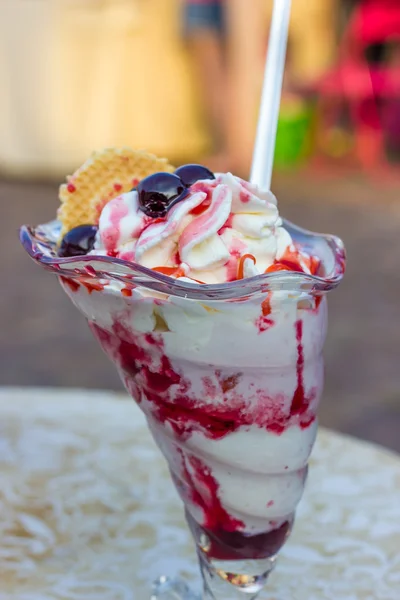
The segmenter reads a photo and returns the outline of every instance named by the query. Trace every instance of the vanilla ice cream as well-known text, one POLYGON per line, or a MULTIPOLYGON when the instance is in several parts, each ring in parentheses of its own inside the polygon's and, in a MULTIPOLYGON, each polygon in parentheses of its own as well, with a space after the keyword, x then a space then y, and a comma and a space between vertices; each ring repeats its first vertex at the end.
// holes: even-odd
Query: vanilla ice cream
MULTIPOLYGON (((70 299, 85 316, 96 338, 117 368, 125 386, 145 414, 154 438, 167 460, 177 489, 185 504, 191 529, 208 540, 202 547, 211 559, 226 560, 258 559, 275 555, 286 539, 305 485, 308 459, 315 439, 317 426, 316 416, 323 386, 322 350, 326 334, 327 306, 324 292, 336 286, 332 272, 344 273, 344 255, 340 241, 291 228, 291 234, 280 217, 275 196, 227 172, 188 183, 178 177, 179 170, 140 184, 130 190, 119 194, 107 190, 107 201, 98 193, 90 213, 96 215, 96 206, 103 207, 95 220, 65 235, 53 267, 70 299), (164 195, 160 190, 166 181, 172 183, 164 195)), ((80 170, 63 192, 73 196, 83 175, 80 170)), ((114 169, 127 164, 127 157, 113 153, 114 169)), ((85 171, 94 170, 92 160, 85 171)), ((40 262, 40 252, 32 256, 40 262)), ((96 170, 103 169, 98 159, 96 170)))

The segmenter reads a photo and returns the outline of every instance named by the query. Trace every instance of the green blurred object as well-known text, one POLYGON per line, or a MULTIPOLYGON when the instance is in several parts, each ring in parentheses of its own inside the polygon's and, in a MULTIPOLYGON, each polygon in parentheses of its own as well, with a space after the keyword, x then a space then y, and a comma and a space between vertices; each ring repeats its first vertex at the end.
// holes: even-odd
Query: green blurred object
POLYGON ((286 168, 296 166, 302 163, 310 156, 312 149, 312 135, 314 116, 313 106, 305 102, 302 98, 296 97, 292 97, 283 101, 278 122, 277 136, 274 161, 275 167, 282 168, 286 168))

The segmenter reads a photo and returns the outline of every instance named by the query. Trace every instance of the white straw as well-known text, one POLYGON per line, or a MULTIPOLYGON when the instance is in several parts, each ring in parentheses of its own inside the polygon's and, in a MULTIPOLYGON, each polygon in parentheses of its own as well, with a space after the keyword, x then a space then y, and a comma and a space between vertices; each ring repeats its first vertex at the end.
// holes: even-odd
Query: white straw
POLYGON ((278 121, 285 64, 291 5, 291 0, 274 0, 274 4, 268 49, 265 68, 263 88, 253 160, 251 175, 251 182, 256 184, 263 189, 270 189, 272 174, 278 121))

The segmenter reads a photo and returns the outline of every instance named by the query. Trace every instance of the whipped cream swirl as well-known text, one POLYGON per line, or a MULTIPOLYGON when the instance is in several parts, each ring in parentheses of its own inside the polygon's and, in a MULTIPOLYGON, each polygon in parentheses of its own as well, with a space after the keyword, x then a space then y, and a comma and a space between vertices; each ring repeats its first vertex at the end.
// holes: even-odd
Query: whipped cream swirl
POLYGON ((184 277, 206 283, 219 283, 237 280, 239 265, 242 261, 242 276, 248 277, 263 273, 288 252, 293 252, 294 248, 290 234, 283 228, 275 196, 269 191, 260 190, 255 186, 231 174, 217 174, 216 180, 201 180, 192 185, 186 198, 172 207, 165 218, 155 219, 147 216, 140 210, 137 191, 133 191, 116 197, 105 206, 100 216, 98 233, 93 253, 113 256, 178 277, 184 277), (255 258, 241 260, 247 254, 255 258))

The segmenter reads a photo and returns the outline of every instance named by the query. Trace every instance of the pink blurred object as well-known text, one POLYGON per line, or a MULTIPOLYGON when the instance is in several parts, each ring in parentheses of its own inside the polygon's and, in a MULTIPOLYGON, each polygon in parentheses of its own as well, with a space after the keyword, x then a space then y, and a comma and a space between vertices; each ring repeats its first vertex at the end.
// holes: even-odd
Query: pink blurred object
POLYGON ((354 136, 354 152, 356 160, 363 168, 368 169, 384 166, 388 163, 385 147, 385 138, 392 136, 396 148, 400 143, 398 138, 400 123, 393 123, 393 115, 397 114, 400 110, 400 0, 362 0, 354 11, 342 41, 337 65, 321 79, 318 85, 320 125, 323 132, 339 121, 344 107, 348 112, 349 124, 354 136), (392 60, 373 62, 368 60, 368 52, 379 47, 384 50, 394 43, 392 60))
POLYGON ((363 0, 355 12, 351 27, 353 27, 353 34, 361 40, 364 44, 368 44, 385 41, 390 38, 400 37, 400 5, 399 0, 363 0))

